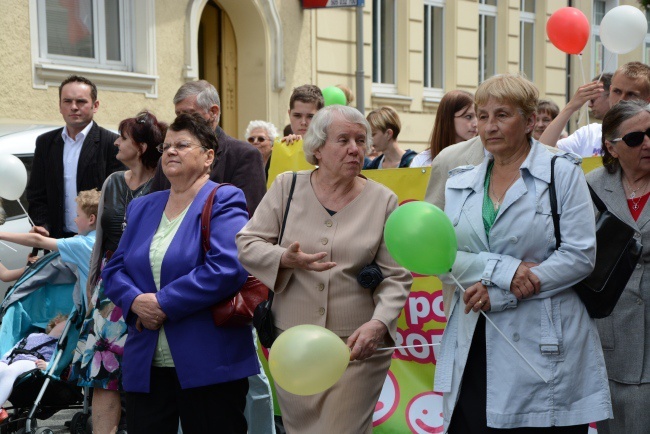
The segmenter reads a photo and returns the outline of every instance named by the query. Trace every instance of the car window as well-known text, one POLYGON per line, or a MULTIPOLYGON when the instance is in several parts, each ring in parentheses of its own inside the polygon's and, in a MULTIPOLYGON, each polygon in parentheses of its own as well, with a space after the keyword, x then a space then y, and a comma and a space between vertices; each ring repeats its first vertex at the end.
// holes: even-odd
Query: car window
MULTIPOLYGON (((3 199, 2 205, 6 213, 7 219, 17 218, 21 217, 25 215, 25 213, 22 209, 17 201, 11 201, 3 199)), ((32 166, 33 160, 33 156, 17 156, 23 162, 27 170, 28 180, 31 173, 32 166)), ((26 195, 24 192, 20 199, 21 202, 24 207, 27 208, 27 202, 26 195)))

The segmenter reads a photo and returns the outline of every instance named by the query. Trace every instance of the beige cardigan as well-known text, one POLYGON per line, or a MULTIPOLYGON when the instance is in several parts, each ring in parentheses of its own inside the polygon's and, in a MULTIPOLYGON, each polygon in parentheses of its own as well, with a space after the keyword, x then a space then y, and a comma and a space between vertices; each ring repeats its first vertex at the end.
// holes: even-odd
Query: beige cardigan
POLYGON ((412 280, 411 274, 395 262, 389 254, 384 241, 383 232, 385 221, 398 204, 396 194, 380 184, 368 179, 362 192, 342 210, 331 216, 317 199, 310 182, 311 171, 301 171, 298 175, 281 245, 277 245, 285 207, 291 185, 292 175, 289 171, 278 176, 258 207, 253 217, 237 236, 236 240, 241 262, 248 271, 275 291, 273 310, 276 327, 285 330, 298 324, 313 324, 325 327, 342 337, 347 337, 363 324, 372 319, 383 321, 394 341, 398 318, 408 296, 412 280), (298 240, 302 251, 307 253, 328 252, 325 261, 333 261, 338 264, 330 270, 322 272, 280 268, 280 258, 288 246, 298 240), (383 272, 384 280, 374 291, 361 287, 356 280, 359 271, 374 260, 383 272))

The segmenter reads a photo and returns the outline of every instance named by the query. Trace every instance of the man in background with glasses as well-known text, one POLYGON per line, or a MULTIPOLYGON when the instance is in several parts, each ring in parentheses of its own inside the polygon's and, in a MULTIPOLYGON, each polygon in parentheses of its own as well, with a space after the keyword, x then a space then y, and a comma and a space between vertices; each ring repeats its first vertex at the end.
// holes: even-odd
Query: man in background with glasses
MULTIPOLYGON (((207 120, 215 131, 218 142, 218 148, 215 155, 215 161, 209 178, 216 183, 230 183, 243 190, 246 198, 249 214, 253 214, 266 191, 265 173, 260 152, 254 147, 246 142, 235 139, 227 135, 219 125, 220 113, 220 100, 219 95, 215 87, 205 80, 184 83, 179 89, 173 99, 176 115, 183 113, 198 113, 207 120)), ((165 177, 159 164, 151 188, 152 192, 170 188, 170 183, 165 177)))
POLYGON ((35 225, 33 231, 56 239, 74 236, 77 232, 77 227, 74 221, 76 217, 76 198, 79 191, 101 189, 106 178, 114 172, 125 168, 116 158, 118 150, 114 143, 118 135, 99 126, 92 120, 99 107, 97 96, 97 89, 94 83, 84 77, 73 75, 63 81, 59 88, 59 110, 65 122, 65 127, 42 134, 37 138, 32 169, 26 190, 26 195, 29 206, 29 214, 35 225))

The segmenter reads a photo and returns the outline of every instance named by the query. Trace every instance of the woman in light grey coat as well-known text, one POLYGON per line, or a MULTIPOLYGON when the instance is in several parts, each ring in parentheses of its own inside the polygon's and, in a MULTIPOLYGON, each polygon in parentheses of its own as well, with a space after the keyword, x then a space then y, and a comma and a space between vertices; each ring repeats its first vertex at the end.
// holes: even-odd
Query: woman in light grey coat
POLYGON ((643 246, 642 255, 611 316, 597 321, 608 374, 615 418, 598 424, 598 433, 650 433, 650 412, 646 409, 650 399, 650 277, 647 272, 650 259, 650 207, 646 204, 650 195, 650 139, 646 134, 650 126, 650 108, 645 101, 622 101, 608 111, 603 121, 603 167, 595 170, 587 175, 587 180, 596 193, 611 212, 634 229, 643 246))
MULTIPOLYGON (((517 433, 528 433, 527 428, 538 428, 534 433, 587 433, 589 423, 611 417, 611 406, 603 357, 595 324, 571 286, 588 275, 595 265, 595 228, 591 201, 578 156, 561 153, 555 164, 555 179, 561 223, 561 246, 556 250, 549 194, 549 186, 552 154, 532 138, 538 92, 531 82, 517 75, 499 75, 483 82, 476 93, 479 136, 489 154, 479 166, 463 166, 452 172, 446 186, 445 211, 455 227, 459 251, 451 272, 467 290, 464 294, 457 288, 450 304, 450 316, 444 334, 436 371, 435 390, 442 392, 445 429, 452 433, 484 433, 516 428, 517 433), (484 311, 528 361, 529 365, 478 311, 484 311)), ((443 275, 444 283, 453 283, 450 275, 443 275)))

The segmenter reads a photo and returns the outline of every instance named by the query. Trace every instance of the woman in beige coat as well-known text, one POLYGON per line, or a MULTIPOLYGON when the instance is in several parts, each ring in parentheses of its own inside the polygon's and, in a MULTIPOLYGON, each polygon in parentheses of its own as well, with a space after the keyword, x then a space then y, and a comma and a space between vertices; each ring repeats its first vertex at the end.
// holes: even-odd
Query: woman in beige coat
POLYGON ((285 427, 289 433, 370 433, 372 429, 372 415, 390 364, 392 351, 376 350, 394 342, 398 317, 408 295, 412 279, 409 272, 396 264, 387 251, 383 235, 384 222, 397 206, 397 196, 384 186, 360 176, 364 157, 372 142, 369 124, 356 109, 345 106, 330 106, 318 111, 305 138, 304 149, 307 161, 319 168, 298 173, 281 244, 277 244, 293 176, 290 172, 278 176, 257 209, 253 217, 236 238, 240 260, 246 269, 275 291, 273 312, 278 333, 299 324, 316 324, 327 328, 342 338, 351 349, 351 361, 341 380, 328 390, 313 396, 296 396, 277 387, 285 427), (363 288, 357 281, 360 270, 374 262, 382 272, 383 280, 373 289, 363 288))

